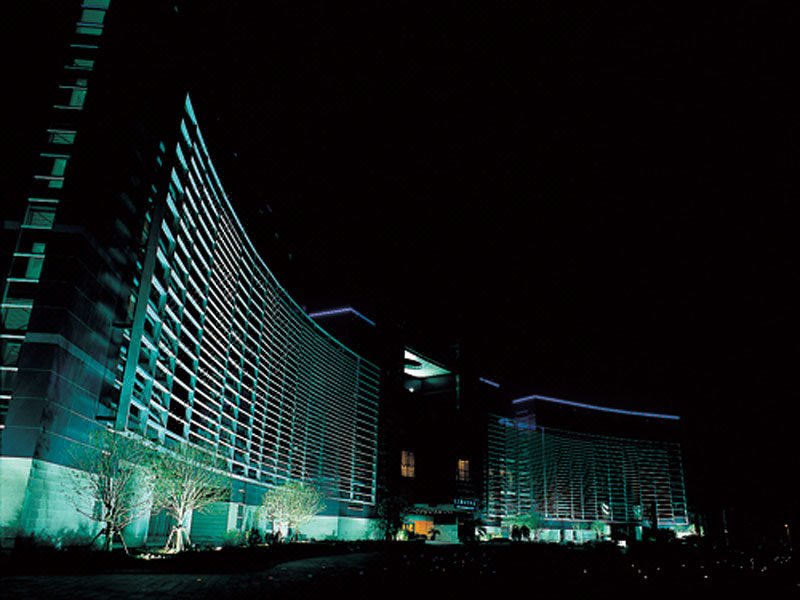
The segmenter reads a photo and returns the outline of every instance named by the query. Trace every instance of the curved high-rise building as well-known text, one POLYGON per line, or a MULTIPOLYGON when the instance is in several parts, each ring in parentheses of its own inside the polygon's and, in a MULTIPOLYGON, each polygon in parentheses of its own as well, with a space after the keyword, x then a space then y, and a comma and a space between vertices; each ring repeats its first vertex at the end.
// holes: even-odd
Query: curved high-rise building
MULTIPOLYGON (((376 323, 349 306, 307 315, 275 276, 281 261, 268 247, 254 245, 217 173, 187 90, 205 89, 195 97, 200 114, 207 98, 233 92, 205 72, 190 11, 172 2, 77 0, 49 8, 46 39, 66 38, 63 49, 45 69, 57 79, 49 106, 42 105, 44 125, 24 175, 5 191, 0 239, 0 473, 2 542, 11 544, 18 534, 91 538, 101 527, 91 519, 92 501, 78 507, 68 490, 96 431, 111 429, 171 450, 189 444, 212 454, 230 482, 230 498, 190 517, 191 540, 218 543, 228 534, 269 528, 256 509, 269 489, 290 481, 309 482, 325 493, 326 507, 302 532, 311 537, 364 538, 381 496, 405 496, 413 508, 404 526, 411 535, 439 534, 442 540, 474 539, 479 518, 499 534, 512 519, 538 513, 554 540, 589 538, 598 522, 612 534, 647 525, 685 529, 688 524, 680 447, 666 432, 675 419, 653 414, 624 414, 625 427, 606 429, 598 415, 622 411, 535 396, 518 399, 511 415, 493 415, 507 399, 506 387, 479 375, 458 344, 446 352, 452 364, 440 363, 406 347, 400 328, 388 328, 374 336, 376 323), (348 317, 370 328, 367 334, 343 321, 348 317), (562 421, 548 407, 570 417, 562 421)), ((126 529, 128 542, 161 542, 172 526, 163 513, 145 515, 126 529)))
MULTIPOLYGON (((81 516, 68 498, 69 475, 93 431, 109 427, 142 437, 169 448, 188 443, 206 449, 221 459, 231 480, 230 501, 192 519, 193 540, 220 540, 227 531, 244 531, 258 524, 256 509, 267 489, 288 481, 304 481, 319 487, 328 501, 323 514, 307 528, 309 535, 349 537, 362 534, 376 496, 379 368, 340 342, 309 317, 278 281, 241 224, 215 170, 175 58, 179 43, 168 35, 177 14, 167 8, 157 15, 129 5, 110 9, 108 0, 74 3, 74 26, 63 56, 55 98, 27 197, 4 207, 2 317, 0 336, 3 345, 0 399, 0 473, 3 492, 0 520, 6 541, 18 533, 86 532, 97 526, 81 516), (141 32, 125 23, 138 9, 156 25, 146 46, 139 44, 141 32)), ((133 541, 165 533, 163 518, 141 519, 129 532, 133 541)))
POLYGON ((689 527, 681 449, 674 431, 679 416, 623 410, 534 395, 514 400, 515 416, 490 415, 488 425, 486 515, 499 524, 522 522, 533 515, 541 528, 556 540, 584 541, 602 534, 641 536, 643 528, 666 528, 685 533, 689 527))
POLYGON ((121 401, 114 414, 117 429, 128 429, 163 443, 189 441, 224 457, 233 476, 270 485, 292 480, 307 480, 322 486, 330 498, 354 505, 374 504, 377 432, 378 368, 340 343, 312 320, 280 285, 250 241, 229 202, 210 159, 190 101, 187 96, 175 146, 164 153, 172 166, 164 195, 154 202, 137 285, 131 295, 130 327, 125 328, 116 381, 121 401))

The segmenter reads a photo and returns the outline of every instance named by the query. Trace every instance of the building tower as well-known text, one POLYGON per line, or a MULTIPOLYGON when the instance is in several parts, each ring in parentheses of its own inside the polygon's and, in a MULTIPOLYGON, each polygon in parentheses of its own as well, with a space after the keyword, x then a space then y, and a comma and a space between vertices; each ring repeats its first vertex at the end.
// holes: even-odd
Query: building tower
MULTIPOLYGON (((226 532, 261 526, 255 510, 266 490, 287 481, 304 481, 320 487, 328 499, 324 513, 306 528, 309 535, 362 536, 376 496, 378 367, 340 343, 305 313, 280 284, 252 242, 218 176, 187 92, 183 71, 192 53, 181 47, 180 16, 164 3, 128 3, 110 8, 108 1, 89 0, 76 5, 75 24, 39 168, 17 219, 7 222, 2 244, 10 266, 3 279, 2 332, 3 347, 0 458, 3 500, 0 516, 5 542, 17 532, 88 531, 96 525, 81 518, 65 493, 76 450, 86 445, 91 432, 106 427, 146 439, 167 450, 187 443, 207 450, 225 463, 231 483, 231 500, 192 520, 195 541, 220 541, 226 532)), ((164 535, 163 522, 152 515, 133 525, 125 536, 135 542, 164 535)))

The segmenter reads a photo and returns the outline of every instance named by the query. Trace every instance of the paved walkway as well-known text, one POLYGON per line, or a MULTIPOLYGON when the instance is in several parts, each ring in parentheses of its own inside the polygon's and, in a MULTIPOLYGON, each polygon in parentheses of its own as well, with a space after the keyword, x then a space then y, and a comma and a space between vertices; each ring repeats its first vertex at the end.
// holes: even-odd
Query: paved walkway
POLYGON ((367 592, 376 583, 374 575, 382 570, 382 553, 358 553, 347 555, 305 559, 281 564, 262 572, 223 574, 167 574, 135 573, 123 574, 6 576, 0 579, 0 596, 5 600, 15 598, 81 599, 85 600, 148 599, 159 597, 186 599, 241 597, 256 592, 274 598, 312 597, 323 589, 326 595, 357 591, 367 592))
POLYGON ((637 565, 620 556, 592 555, 559 548, 426 548, 410 547, 407 552, 368 552, 303 559, 280 564, 262 571, 231 573, 197 574, 125 573, 86 575, 6 575, 0 578, 0 599, 66 599, 97 600, 169 598, 199 600, 206 598, 223 599, 264 598, 275 600, 342 597, 351 600, 367 600, 403 596, 417 600, 438 600, 449 597, 518 597, 522 591, 529 595, 534 588, 539 596, 587 597, 599 594, 620 599, 710 595, 728 596, 736 592, 769 598, 783 598, 788 591, 796 592, 800 584, 787 572, 779 571, 769 575, 706 561, 684 570, 680 563, 667 563, 663 574, 660 566, 644 561, 637 565))

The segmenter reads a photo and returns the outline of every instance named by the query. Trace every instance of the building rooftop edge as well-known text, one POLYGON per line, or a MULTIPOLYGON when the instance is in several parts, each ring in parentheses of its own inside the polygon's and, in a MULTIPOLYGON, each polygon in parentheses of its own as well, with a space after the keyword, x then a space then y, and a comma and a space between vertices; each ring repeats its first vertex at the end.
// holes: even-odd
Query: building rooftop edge
POLYGON ((676 421, 680 420, 680 416, 675 415, 651 412, 636 411, 596 405, 585 403, 566 400, 538 395, 529 395, 512 400, 512 404, 519 404, 530 401, 541 401, 598 411, 646 418, 653 418, 676 421))

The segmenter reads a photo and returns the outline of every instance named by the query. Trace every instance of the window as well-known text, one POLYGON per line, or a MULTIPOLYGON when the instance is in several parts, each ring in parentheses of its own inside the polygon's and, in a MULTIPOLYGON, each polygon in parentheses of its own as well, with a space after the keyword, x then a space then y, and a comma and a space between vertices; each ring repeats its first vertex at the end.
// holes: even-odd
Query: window
POLYGON ((31 228, 51 229, 54 223, 56 210, 55 207, 49 206, 36 206, 30 205, 27 210, 23 226, 31 228))
POLYGON ((85 24, 92 24, 97 25, 102 24, 105 16, 105 10, 84 9, 81 16, 80 21, 85 24))
POLYGON ((67 69, 82 70, 92 71, 94 64, 94 59, 78 58, 74 58, 72 64, 66 66, 67 69))
POLYGON ((23 331, 27 329, 31 314, 32 306, 14 305, 7 305, 2 307, 2 325, 5 329, 13 331, 23 331))
POLYGON ((50 129, 48 130, 49 136, 49 142, 53 144, 64 145, 72 145, 75 141, 76 132, 67 130, 50 129))
POLYGON ((77 79, 73 85, 63 85, 59 86, 58 98, 53 108, 68 110, 82 110, 86 99, 87 91, 86 85, 87 79, 77 79))
POLYGON ((97 36, 101 35, 103 30, 102 26, 102 22, 106 13, 101 10, 85 9, 81 15, 81 19, 76 27, 76 33, 97 36))
POLYGON ((405 450, 401 451, 401 476, 408 478, 415 478, 415 457, 413 452, 405 450))
POLYGON ((27 262, 24 278, 31 280, 38 280, 41 274, 44 258, 42 257, 28 257, 27 262))
POLYGON ((4 340, 2 347, 2 365, 7 366, 16 366, 22 344, 19 342, 4 340))
POLYGON ((60 177, 64 175, 68 159, 65 157, 53 157, 53 162, 51 172, 52 176, 60 177))
POLYGON ((14 367, 8 366, 0 367, 0 391, 5 395, 10 395, 13 391, 15 384, 18 370, 14 367))
POLYGON ((36 176, 37 179, 42 179, 47 181, 50 188, 59 188, 63 187, 64 176, 69 158, 69 155, 61 155, 46 153, 41 154, 42 168, 49 172, 42 176, 36 176))
POLYGON ((44 256, 39 255, 33 256, 29 254, 15 253, 11 264, 11 268, 9 272, 9 281, 13 282, 17 282, 21 280, 28 281, 37 281, 40 277, 44 260, 44 256))
POLYGON ((73 88, 70 94, 69 106, 76 108, 82 108, 85 101, 87 90, 84 88, 73 88))
POLYGON ((466 482, 470 481, 470 467, 469 460, 465 459, 458 459, 457 464, 457 476, 456 474, 457 481, 466 482))

